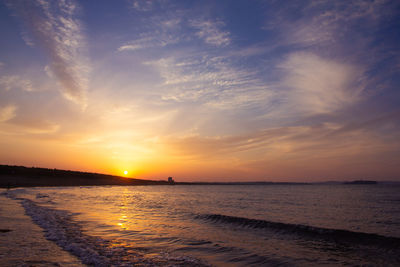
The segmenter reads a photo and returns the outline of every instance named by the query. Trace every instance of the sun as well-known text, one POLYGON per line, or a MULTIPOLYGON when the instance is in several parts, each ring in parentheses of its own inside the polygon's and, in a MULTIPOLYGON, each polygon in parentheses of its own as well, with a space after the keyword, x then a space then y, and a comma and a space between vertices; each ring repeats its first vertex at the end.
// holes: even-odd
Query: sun
POLYGON ((124 172, 124 175, 127 175, 128 173, 128 171, 126 169, 124 172))

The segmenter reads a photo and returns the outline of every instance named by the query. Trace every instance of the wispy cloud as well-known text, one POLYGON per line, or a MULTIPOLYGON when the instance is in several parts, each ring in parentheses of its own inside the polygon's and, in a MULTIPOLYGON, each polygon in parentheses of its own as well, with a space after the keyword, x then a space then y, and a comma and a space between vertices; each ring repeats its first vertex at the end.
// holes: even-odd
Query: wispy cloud
POLYGON ((34 41, 33 40, 26 31, 22 31, 24 32, 21 32, 21 37, 24 41, 27 46, 34 47, 35 45, 34 41))
POLYGON ((328 176, 337 179, 350 173, 370 175, 377 175, 376 166, 389 167, 380 174, 383 175, 392 174, 398 158, 400 145, 399 132, 400 122, 398 118, 399 111, 387 115, 343 125, 327 123, 271 128, 238 135, 209 136, 191 135, 179 137, 170 137, 165 140, 165 144, 172 156, 182 159, 196 161, 200 160, 212 162, 217 165, 229 164, 234 170, 240 170, 257 177, 263 177, 267 175, 272 178, 284 177, 289 178, 300 174, 304 178, 322 179, 328 176), (369 168, 376 173, 371 174, 365 173, 365 168, 369 168), (372 158, 374 167, 368 165, 372 158), (373 159, 379 154, 380 160, 373 159), (289 169, 284 167, 290 165, 289 169), (362 169, 357 166, 364 166, 362 169), (303 176, 307 172, 307 177, 303 176))
POLYGON ((10 1, 9 5, 16 10, 17 14, 22 18, 37 42, 44 50, 49 57, 51 70, 60 83, 61 87, 61 91, 65 97, 83 106, 86 106, 86 91, 88 87, 88 82, 89 66, 86 51, 86 44, 81 22, 76 18, 79 8, 76 2, 72 0, 60 1, 48 1, 44 0, 28 1, 20 0, 22 1, 10 1))
POLYGON ((222 29, 224 25, 223 21, 201 20, 192 20, 191 25, 197 30, 196 35, 198 37, 208 44, 216 46, 226 46, 230 44, 231 40, 229 31, 223 31, 222 29))
POLYGON ((380 131, 383 129, 385 130, 385 134, 393 135, 397 139, 400 134, 399 129, 400 131, 400 111, 396 109, 396 111, 384 114, 379 116, 375 116, 367 120, 359 120, 347 123, 340 127, 333 130, 327 137, 332 138, 330 137, 337 136, 343 136, 347 134, 358 133, 363 132, 380 131))
POLYGON ((154 34, 154 35, 149 36, 134 40, 126 43, 118 48, 118 51, 133 51, 143 49, 158 47, 164 47, 168 45, 177 43, 180 39, 170 34, 164 34, 158 35, 154 34))
POLYGON ((326 113, 334 111, 354 103, 360 99, 362 91, 364 87, 362 70, 358 67, 328 59, 323 58, 311 53, 298 52, 290 55, 284 63, 279 66, 285 71, 285 76, 283 79, 283 85, 290 88, 286 95, 292 110, 302 111, 308 113, 326 113))
POLYGON ((182 31, 182 19, 178 17, 172 18, 161 18, 156 16, 149 19, 147 27, 151 28, 140 34, 139 38, 126 42, 118 48, 118 51, 133 51, 142 49, 153 48, 160 48, 178 43, 185 39, 184 34, 182 31))
MULTIPOLYGON (((265 27, 269 30, 277 30, 282 33, 282 37, 289 43, 310 46, 318 46, 335 45, 346 40, 350 35, 366 35, 361 31, 355 33, 352 26, 361 23, 373 30, 383 17, 392 14, 395 6, 395 1, 370 1, 356 0, 354 1, 337 1, 333 2, 325 1, 312 1, 290 2, 285 5, 279 5, 268 14, 268 21, 265 27), (299 16, 292 16, 295 9, 299 16)), ((353 42, 356 39, 352 38, 353 42)))
POLYGON ((153 5, 155 1, 149 0, 132 0, 131 3, 133 8, 139 11, 150 11, 153 7, 153 5))
POLYGON ((181 45, 189 44, 195 40, 201 40, 205 43, 217 47, 227 47, 231 42, 230 32, 227 30, 223 30, 225 23, 221 20, 216 20, 200 18, 194 19, 191 13, 187 11, 179 10, 172 13, 170 12, 161 17, 160 14, 150 15, 144 19, 145 25, 136 28, 142 30, 141 34, 139 34, 137 39, 131 40, 124 43, 118 48, 118 51, 132 51, 149 48, 158 48, 179 43, 181 45))
POLYGON ((33 91, 33 88, 32 83, 30 80, 24 79, 19 76, 15 75, 11 75, 13 76, 4 76, 0 77, 0 88, 1 88, 6 91, 8 91, 12 89, 20 89, 26 91, 33 91))
MULTIPOLYGON (((3 120, 0 119, 0 123, 4 123, 1 126, 0 134, 12 135, 17 136, 26 136, 38 138, 45 137, 46 139, 50 137, 49 136, 58 132, 60 128, 60 125, 49 121, 45 119, 37 118, 31 118, 33 117, 28 118, 23 116, 19 117, 15 115, 15 109, 13 114, 5 114, 10 116, 3 120)), ((0 117, 2 111, 0 107, 0 117)), ((66 138, 61 136, 58 138, 66 138)))
POLYGON ((227 58, 220 56, 215 56, 201 54, 197 56, 193 55, 180 57, 170 57, 147 63, 154 66, 159 72, 164 81, 163 86, 170 89, 161 98, 166 101, 187 102, 196 102, 206 104, 216 108, 229 109, 237 108, 242 105, 264 101, 271 96, 271 91, 267 90, 268 87, 259 80, 256 76, 256 72, 237 67, 227 58))
POLYGON ((0 122, 4 122, 8 121, 16 116, 17 105, 9 104, 2 107, 0 107, 0 122))
POLYGON ((223 155, 263 148, 269 145, 280 141, 285 140, 294 135, 304 132, 304 127, 285 127, 283 128, 278 128, 263 130, 242 135, 230 136, 203 136, 195 135, 180 137, 176 137, 167 139, 166 143, 173 148, 170 150, 177 152, 180 156, 187 157, 218 157, 223 155))
POLYGON ((12 125, 14 126, 12 129, 21 133, 28 134, 38 134, 36 135, 45 134, 52 134, 56 132, 60 129, 60 125, 49 121, 49 120, 37 118, 27 117, 22 117, 18 118, 18 117, 12 120, 12 125))

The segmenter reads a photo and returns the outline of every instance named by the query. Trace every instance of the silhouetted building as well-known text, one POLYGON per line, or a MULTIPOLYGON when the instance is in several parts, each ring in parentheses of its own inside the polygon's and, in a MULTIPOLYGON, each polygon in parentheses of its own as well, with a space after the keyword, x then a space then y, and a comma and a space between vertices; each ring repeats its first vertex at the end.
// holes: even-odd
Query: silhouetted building
POLYGON ((168 183, 170 184, 174 184, 174 181, 172 177, 168 177, 168 183))

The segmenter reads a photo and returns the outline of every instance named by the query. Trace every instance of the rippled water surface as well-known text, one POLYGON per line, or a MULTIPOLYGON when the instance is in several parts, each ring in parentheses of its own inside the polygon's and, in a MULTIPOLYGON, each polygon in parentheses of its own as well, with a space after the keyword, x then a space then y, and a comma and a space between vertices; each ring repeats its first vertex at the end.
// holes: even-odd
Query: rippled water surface
POLYGON ((284 265, 293 266, 362 264, 383 265, 400 265, 400 187, 385 185, 216 185, 177 186, 98 187, 78 187, 19 189, 14 192, 17 197, 24 199, 24 206, 30 216, 47 231, 48 238, 53 240, 65 249, 82 258, 88 263, 123 265, 133 263, 164 265, 200 265, 235 266, 284 265))

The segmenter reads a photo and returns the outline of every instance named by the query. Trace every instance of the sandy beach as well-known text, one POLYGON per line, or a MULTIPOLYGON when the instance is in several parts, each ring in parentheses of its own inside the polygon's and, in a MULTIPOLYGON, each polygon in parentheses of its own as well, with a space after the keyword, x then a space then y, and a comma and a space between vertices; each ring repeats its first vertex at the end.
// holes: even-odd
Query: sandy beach
POLYGON ((25 214, 25 210, 21 205, 18 200, 11 199, 0 193, 0 266, 84 266, 79 259, 60 248, 54 243, 45 239, 42 229, 32 222, 31 218, 25 214))

